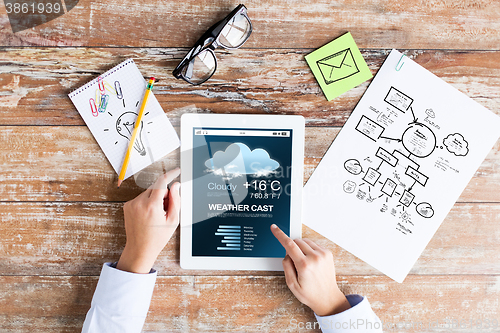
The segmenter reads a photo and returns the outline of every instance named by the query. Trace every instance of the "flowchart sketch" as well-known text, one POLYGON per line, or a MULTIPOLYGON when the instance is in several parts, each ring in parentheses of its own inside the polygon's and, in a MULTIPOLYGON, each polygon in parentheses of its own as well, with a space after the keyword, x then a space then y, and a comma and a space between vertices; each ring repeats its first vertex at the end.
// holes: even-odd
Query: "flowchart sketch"
POLYGON ((385 101, 400 111, 404 113, 411 105, 413 101, 413 99, 408 96, 397 89, 393 87, 391 87, 391 88, 387 94, 385 101))
POLYGON ((372 140, 375 141, 380 138, 381 134, 384 132, 384 128, 375 121, 372 120, 365 116, 362 116, 357 126, 356 125, 356 130, 365 135, 372 140))
POLYGON ((372 168, 368 168, 368 170, 363 179, 365 181, 369 184, 373 186, 375 186, 377 182, 381 175, 381 173, 376 170, 372 168))
POLYGON ((397 165, 398 161, 398 159, 393 155, 385 150, 384 148, 380 147, 379 148, 376 153, 375 156, 380 158, 385 162, 386 162, 393 167, 394 167, 397 165))
POLYGON ((304 190, 304 208, 305 224, 398 282, 402 282, 500 135, 500 118, 397 51, 393 50, 390 54, 339 134, 306 184, 304 190))
POLYGON ((428 177, 424 175, 417 170, 410 166, 409 166, 406 171, 405 174, 409 176, 414 179, 417 182, 423 186, 425 186, 427 182, 428 178, 428 177))
POLYGON ((381 189, 382 192, 390 197, 393 195, 397 186, 396 182, 388 178, 384 184, 381 189))
POLYGON ((409 207, 413 201, 415 197, 411 192, 405 190, 399 201, 399 202, 403 204, 404 206, 409 207))

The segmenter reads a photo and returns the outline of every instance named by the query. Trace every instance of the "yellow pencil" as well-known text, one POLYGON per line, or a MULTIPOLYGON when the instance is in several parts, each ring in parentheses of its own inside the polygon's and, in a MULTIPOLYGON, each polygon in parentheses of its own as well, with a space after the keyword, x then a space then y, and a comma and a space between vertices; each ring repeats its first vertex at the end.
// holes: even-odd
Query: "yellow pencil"
POLYGON ((142 120, 143 115, 147 102, 148 98, 153 86, 155 78, 151 77, 146 88, 145 94, 138 115, 130 140, 128 147, 121 169, 118 179, 118 188, 119 188, 124 179, 132 150, 134 145, 137 134, 140 131, 138 130, 142 120))

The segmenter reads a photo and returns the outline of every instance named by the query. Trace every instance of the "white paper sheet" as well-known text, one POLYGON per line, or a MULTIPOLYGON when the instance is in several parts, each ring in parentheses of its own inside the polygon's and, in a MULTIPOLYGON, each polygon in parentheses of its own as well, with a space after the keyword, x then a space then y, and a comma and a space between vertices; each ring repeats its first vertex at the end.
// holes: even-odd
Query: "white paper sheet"
MULTIPOLYGON (((147 83, 132 59, 128 59, 95 79, 69 94, 70 98, 103 151, 117 174, 119 173, 127 150, 130 138, 144 95, 147 83)), ((152 92, 149 96, 142 120, 142 127, 137 137, 127 170, 125 179, 129 177, 163 157, 178 147, 180 142, 177 134, 157 100, 152 92)))
POLYGON ((306 184, 304 190, 304 211, 303 220, 305 224, 398 282, 402 282, 500 135, 500 118, 425 69, 393 49, 339 134, 306 184))

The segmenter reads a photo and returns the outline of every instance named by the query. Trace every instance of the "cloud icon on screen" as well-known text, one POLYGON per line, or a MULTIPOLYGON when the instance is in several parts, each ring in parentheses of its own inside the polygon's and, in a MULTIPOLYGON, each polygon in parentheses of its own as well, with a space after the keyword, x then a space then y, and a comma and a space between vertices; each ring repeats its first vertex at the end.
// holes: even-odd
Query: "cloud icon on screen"
POLYGON ((218 175, 229 175, 234 177, 246 174, 255 174, 259 176, 265 176, 271 173, 281 165, 275 160, 271 159, 267 151, 263 149, 259 148, 252 150, 246 145, 242 143, 233 143, 224 150, 218 151, 209 159, 205 162, 205 166, 211 171, 218 175))

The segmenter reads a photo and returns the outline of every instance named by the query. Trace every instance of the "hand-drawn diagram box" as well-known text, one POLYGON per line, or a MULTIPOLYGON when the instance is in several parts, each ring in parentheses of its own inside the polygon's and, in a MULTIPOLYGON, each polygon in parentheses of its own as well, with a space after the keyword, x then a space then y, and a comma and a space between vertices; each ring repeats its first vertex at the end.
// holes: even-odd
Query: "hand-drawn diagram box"
POLYGON ((393 87, 392 86, 384 100, 386 102, 397 109, 404 113, 411 105, 413 101, 413 99, 408 96, 397 89, 393 87))
POLYGON ((413 201, 415 197, 413 194, 405 190, 399 201, 401 203, 407 207, 411 206, 410 205, 413 201))
POLYGON ((393 167, 395 167, 396 166, 398 162, 398 158, 397 158, 393 155, 381 147, 380 146, 375 155, 383 160, 393 167))
POLYGON ((356 131, 357 130, 372 140, 375 141, 380 137, 384 130, 384 127, 383 127, 374 121, 363 115, 360 120, 356 127, 356 131))
POLYGON ((367 171, 363 179, 365 181, 371 185, 374 186, 381 175, 381 173, 374 169, 370 167, 367 171))
POLYGON ((397 184, 392 180, 388 178, 384 184, 381 190, 384 193, 390 197, 392 197, 397 186, 397 184))
POLYGON ((416 180, 417 182, 423 186, 425 186, 427 182, 428 178, 428 177, 424 175, 420 172, 415 169, 412 166, 408 166, 407 170, 406 168, 405 174, 416 180))

